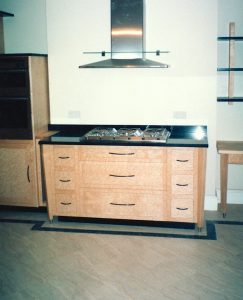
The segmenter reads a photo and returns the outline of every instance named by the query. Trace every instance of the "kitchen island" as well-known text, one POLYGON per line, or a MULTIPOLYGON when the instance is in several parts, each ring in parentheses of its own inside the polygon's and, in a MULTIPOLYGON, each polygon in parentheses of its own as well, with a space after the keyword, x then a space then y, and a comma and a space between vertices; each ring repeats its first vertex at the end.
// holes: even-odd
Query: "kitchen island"
POLYGON ((53 125, 49 130, 61 130, 56 134, 40 141, 42 149, 47 194, 48 212, 50 220, 55 216, 62 216, 135 220, 141 220, 195 223, 200 230, 204 225, 204 207, 205 185, 206 151, 208 146, 206 126, 124 126, 67 125, 53 125), (111 136, 104 133, 104 129, 112 129, 115 133, 111 136), (169 132, 164 139, 160 137, 162 129, 169 132), (150 129, 154 131, 148 137, 147 133, 150 129))

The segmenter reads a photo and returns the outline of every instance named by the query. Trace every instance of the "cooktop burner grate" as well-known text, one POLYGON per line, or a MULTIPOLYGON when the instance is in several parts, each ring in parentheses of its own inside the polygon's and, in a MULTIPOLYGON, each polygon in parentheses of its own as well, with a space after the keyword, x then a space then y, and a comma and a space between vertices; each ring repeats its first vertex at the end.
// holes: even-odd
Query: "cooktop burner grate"
POLYGON ((170 133, 166 128, 162 127, 156 128, 158 127, 147 127, 144 131, 139 128, 121 128, 117 130, 116 129, 111 127, 111 128, 96 127, 90 131, 84 136, 88 140, 113 140, 136 141, 153 141, 166 143, 167 140, 170 135, 170 133))

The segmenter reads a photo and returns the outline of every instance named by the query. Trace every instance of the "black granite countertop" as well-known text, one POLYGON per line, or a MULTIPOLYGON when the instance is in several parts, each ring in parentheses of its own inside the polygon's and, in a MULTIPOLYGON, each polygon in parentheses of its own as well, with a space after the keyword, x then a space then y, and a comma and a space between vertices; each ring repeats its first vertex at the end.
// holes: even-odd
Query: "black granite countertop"
POLYGON ((207 126, 190 126, 186 125, 180 126, 176 125, 176 126, 161 125, 157 127, 164 127, 171 132, 170 136, 165 143, 154 141, 139 141, 117 140, 88 140, 83 136, 92 129, 96 127, 133 128, 141 128, 143 131, 147 125, 57 125, 49 124, 49 130, 54 130, 59 132, 49 137, 43 139, 38 143, 43 144, 49 144, 72 145, 93 145, 128 146, 155 146, 168 147, 166 146, 175 147, 208 147, 207 130, 207 126))

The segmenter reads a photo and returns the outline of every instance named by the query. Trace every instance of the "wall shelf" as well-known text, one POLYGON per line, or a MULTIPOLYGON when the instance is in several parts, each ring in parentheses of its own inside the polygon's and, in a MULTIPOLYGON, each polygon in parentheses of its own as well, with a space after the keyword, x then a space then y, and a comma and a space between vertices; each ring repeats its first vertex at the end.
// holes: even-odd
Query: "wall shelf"
POLYGON ((4 53, 5 52, 4 45, 4 25, 3 18, 6 17, 13 17, 14 15, 14 14, 2 11, 0 11, 0 54, 4 53))
POLYGON ((169 53, 171 52, 169 51, 155 50, 157 51, 119 51, 121 52, 114 51, 110 52, 112 51, 90 51, 86 52, 88 51, 83 52, 83 54, 100 54, 102 56, 106 56, 107 53, 108 55, 115 54, 132 54, 136 53, 141 54, 156 54, 158 57, 160 54, 169 53))
POLYGON ((220 72, 223 71, 228 71, 235 72, 239 72, 243 71, 243 67, 232 68, 226 67, 222 67, 224 68, 219 68, 216 70, 220 72))
POLYGON ((237 41, 243 41, 243 37, 241 36, 237 36, 231 37, 233 36, 229 37, 231 36, 220 36, 222 37, 218 37, 218 41, 228 41, 232 40, 237 41))
POLYGON ((0 17, 14 17, 14 14, 2 11, 0 11, 0 17))
POLYGON ((243 102, 243 97, 235 97, 234 94, 234 73, 237 72, 243 72, 243 67, 235 67, 235 43, 238 41, 243 41, 243 36, 236 36, 235 33, 235 23, 230 21, 229 26, 229 35, 227 36, 220 36, 216 39, 219 41, 226 41, 228 42, 229 52, 229 56, 228 67, 221 67, 217 68, 218 73, 219 72, 228 72, 228 95, 225 97, 217 97, 217 102, 228 102, 229 104, 233 104, 233 102, 243 102))
POLYGON ((225 97, 218 97, 217 100, 217 102, 243 102, 243 97, 231 97, 233 98, 225 97))

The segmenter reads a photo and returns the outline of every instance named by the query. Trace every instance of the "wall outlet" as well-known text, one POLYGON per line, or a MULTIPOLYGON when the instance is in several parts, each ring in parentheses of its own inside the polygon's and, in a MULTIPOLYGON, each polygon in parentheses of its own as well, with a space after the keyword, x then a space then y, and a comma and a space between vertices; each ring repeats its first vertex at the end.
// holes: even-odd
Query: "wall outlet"
POLYGON ((68 114, 68 118, 73 119, 80 119, 80 111, 69 111, 68 114))
POLYGON ((176 119, 186 119, 187 117, 187 112, 183 111, 174 111, 173 114, 173 118, 176 119))

